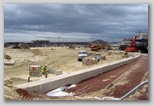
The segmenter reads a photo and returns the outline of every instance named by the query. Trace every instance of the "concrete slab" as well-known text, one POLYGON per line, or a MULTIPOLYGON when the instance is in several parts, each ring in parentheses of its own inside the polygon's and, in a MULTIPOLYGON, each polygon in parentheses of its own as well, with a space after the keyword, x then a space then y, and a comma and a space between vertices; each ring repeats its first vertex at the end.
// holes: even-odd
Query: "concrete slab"
POLYGON ((60 70, 56 70, 56 75, 61 75, 62 73, 62 71, 60 70))
POLYGON ((4 65, 14 65, 15 64, 15 60, 10 59, 12 60, 6 59, 4 59, 4 65))
POLYGON ((56 70, 52 68, 50 68, 49 67, 48 72, 52 74, 56 74, 56 70))

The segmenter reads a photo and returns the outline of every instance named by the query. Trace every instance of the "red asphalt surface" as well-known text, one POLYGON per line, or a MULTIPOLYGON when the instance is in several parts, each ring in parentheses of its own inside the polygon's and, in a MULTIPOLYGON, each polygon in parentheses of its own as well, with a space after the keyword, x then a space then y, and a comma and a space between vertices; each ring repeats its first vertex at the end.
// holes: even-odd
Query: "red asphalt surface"
MULTIPOLYGON (((75 87, 67 90, 67 92, 71 92, 75 93, 75 96, 83 96, 89 93, 93 92, 98 91, 105 88, 105 87, 109 85, 112 86, 112 84, 111 83, 121 76, 123 74, 129 71, 130 71, 130 73, 126 80, 129 81, 126 84, 122 85, 116 86, 116 88, 114 88, 114 92, 112 89, 112 93, 110 92, 106 93, 102 93, 105 94, 107 96, 112 96, 118 98, 122 97, 124 95, 135 87, 142 82, 142 80, 145 75, 148 71, 148 55, 142 55, 139 59, 126 65, 120 67, 105 73, 96 77, 85 80, 81 82, 75 87)), ((149 98, 144 96, 142 97, 138 97, 141 99, 145 99, 149 98)), ((148 90, 145 92, 148 93, 148 90)))

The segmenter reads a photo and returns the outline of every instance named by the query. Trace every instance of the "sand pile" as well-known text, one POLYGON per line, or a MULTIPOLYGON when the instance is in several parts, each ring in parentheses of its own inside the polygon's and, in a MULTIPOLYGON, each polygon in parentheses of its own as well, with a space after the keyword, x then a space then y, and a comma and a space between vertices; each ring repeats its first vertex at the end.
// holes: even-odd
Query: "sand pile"
MULTIPOLYGON (((115 54, 107 55, 107 52, 99 52, 102 56, 106 56, 106 59, 104 60, 99 61, 98 64, 91 65, 85 66, 80 62, 77 60, 78 54, 79 51, 83 49, 87 50, 90 53, 88 54, 96 53, 95 51, 91 51, 90 48, 83 48, 73 49, 69 49, 69 47, 42 47, 38 48, 22 49, 13 49, 5 48, 4 50, 6 54, 16 61, 15 65, 13 66, 8 66, 4 65, 4 89, 5 90, 4 97, 8 99, 19 99, 18 95, 14 89, 14 85, 23 83, 27 82, 27 79, 29 75, 29 66, 32 65, 39 65, 43 66, 46 64, 48 64, 48 68, 52 68, 56 70, 60 70, 64 73, 68 73, 71 72, 76 71, 87 68, 106 63, 116 61, 122 59, 122 54, 115 54)), ((49 77, 53 77, 56 75, 54 74, 49 74, 49 77)), ((41 76, 43 77, 36 79, 38 80, 44 78, 44 76, 41 76)))
POLYGON ((21 43, 13 47, 15 49, 29 49, 30 48, 28 44, 21 43))
POLYGON ((8 55, 4 53, 4 59, 11 59, 11 56, 8 55))

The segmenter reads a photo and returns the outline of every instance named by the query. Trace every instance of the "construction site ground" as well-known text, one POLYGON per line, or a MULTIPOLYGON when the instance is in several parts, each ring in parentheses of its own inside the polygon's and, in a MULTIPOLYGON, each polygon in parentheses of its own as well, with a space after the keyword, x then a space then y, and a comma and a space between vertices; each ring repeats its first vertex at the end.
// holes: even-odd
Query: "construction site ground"
MULTIPOLYGON (((16 64, 14 65, 9 66, 4 65, 4 99, 9 100, 19 100, 23 99, 34 100, 87 100, 92 99, 90 100, 97 99, 94 97, 102 98, 108 96, 112 96, 116 98, 118 98, 125 94, 141 82, 145 80, 148 80, 148 55, 145 55, 136 61, 125 66, 123 66, 112 71, 103 74, 94 78, 93 78, 80 82, 75 88, 69 89, 66 91, 75 93, 75 96, 71 97, 47 97, 46 94, 32 94, 24 90, 19 89, 15 90, 14 86, 17 84, 27 83, 28 73, 29 75, 28 70, 29 65, 38 65, 36 64, 43 65, 48 64, 48 68, 49 67, 59 70, 62 70, 63 73, 66 73, 76 71, 81 69, 88 68, 93 66, 98 65, 123 59, 121 53, 117 54, 117 53, 110 55, 108 55, 108 52, 98 52, 100 53, 105 56, 106 56, 106 60, 102 60, 97 64, 88 66, 82 65, 82 62, 77 61, 77 55, 79 51, 84 48, 75 49, 71 49, 63 47, 50 48, 46 47, 47 48, 42 48, 20 49, 4 49, 4 52, 11 57, 16 60, 16 64)), ((148 98, 148 85, 146 85, 140 89, 127 99, 142 99, 147 100, 148 98)), ((92 51, 88 48, 85 49, 89 52, 95 52, 93 51, 92 51)), ((53 77, 56 76, 52 74, 48 77, 53 77)), ((36 78, 36 80, 38 80, 43 78, 45 77, 40 77, 42 78, 36 78)))
MULTIPOLYGON (((141 56, 138 60, 126 65, 121 67, 105 73, 94 78, 93 78, 83 81, 80 83, 74 88, 68 89, 67 92, 73 92, 76 96, 80 96, 82 97, 86 96, 103 98, 104 97, 109 97, 120 98, 131 90, 139 84, 144 81, 148 81, 148 56, 141 56)), ((148 85, 146 85, 140 89, 128 98, 125 99, 129 100, 148 100, 148 85)))

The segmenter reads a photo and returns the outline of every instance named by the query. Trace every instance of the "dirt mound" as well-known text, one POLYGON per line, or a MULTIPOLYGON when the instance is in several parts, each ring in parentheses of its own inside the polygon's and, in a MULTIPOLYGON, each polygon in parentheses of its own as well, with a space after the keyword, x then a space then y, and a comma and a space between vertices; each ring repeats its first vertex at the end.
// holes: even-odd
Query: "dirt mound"
POLYGON ((8 55, 4 53, 4 59, 12 59, 11 56, 8 55))
POLYGON ((29 49, 29 45, 27 44, 21 44, 23 43, 19 44, 19 47, 22 49, 29 49))
POLYGON ((27 44, 21 43, 13 47, 15 49, 29 49, 29 45, 27 44))
POLYGON ((75 49, 75 48, 72 44, 71 46, 70 44, 69 49, 75 49))
POLYGON ((24 95, 20 94, 20 91, 22 90, 18 90, 16 91, 15 85, 17 84, 21 84, 27 82, 27 80, 20 78, 16 77, 12 77, 14 78, 6 79, 4 82, 4 99, 7 100, 20 100, 25 98, 25 93, 24 95))
POLYGON ((17 77, 12 77, 12 78, 5 80, 4 83, 5 86, 14 86, 16 84, 20 84, 28 82, 26 81, 28 80, 17 77))
POLYGON ((36 49, 32 49, 31 52, 36 56, 37 55, 41 55, 41 54, 40 50, 36 49))

